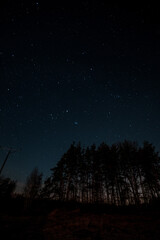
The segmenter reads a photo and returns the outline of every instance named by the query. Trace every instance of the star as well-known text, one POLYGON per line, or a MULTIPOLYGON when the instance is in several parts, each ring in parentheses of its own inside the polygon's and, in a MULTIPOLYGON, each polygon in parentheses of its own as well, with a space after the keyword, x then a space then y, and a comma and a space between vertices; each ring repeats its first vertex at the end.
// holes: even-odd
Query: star
POLYGON ((49 115, 53 121, 54 118, 52 113, 49 114, 49 115))

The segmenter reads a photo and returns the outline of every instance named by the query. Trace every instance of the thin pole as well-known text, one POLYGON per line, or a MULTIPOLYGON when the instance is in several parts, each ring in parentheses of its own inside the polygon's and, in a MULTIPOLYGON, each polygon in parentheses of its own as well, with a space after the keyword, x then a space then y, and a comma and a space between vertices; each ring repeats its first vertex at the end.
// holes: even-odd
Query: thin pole
POLYGON ((1 174, 1 173, 3 169, 8 158, 11 153, 11 150, 9 150, 5 159, 0 170, 0 176, 1 174))

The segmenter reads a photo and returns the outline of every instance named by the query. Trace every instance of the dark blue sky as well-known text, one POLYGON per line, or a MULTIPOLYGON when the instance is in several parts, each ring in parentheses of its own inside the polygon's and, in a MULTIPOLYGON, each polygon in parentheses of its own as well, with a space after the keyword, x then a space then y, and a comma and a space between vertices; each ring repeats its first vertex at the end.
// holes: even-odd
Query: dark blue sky
MULTIPOLYGON (((1 28, 0 43, 0 145, 4 147, 11 147, 16 148, 17 152, 11 155, 4 169, 3 174, 22 183, 36 165, 46 176, 50 174, 50 168, 54 167, 57 162, 73 141, 80 142, 85 146, 93 144, 99 145, 103 140, 109 145, 126 139, 136 141, 140 144, 147 140, 156 146, 157 151, 160 151, 160 114, 159 110, 160 100, 160 76, 159 72, 160 52, 160 35, 159 14, 157 6, 147 5, 137 5, 106 4, 104 0, 100 3, 91 1, 84 1, 75 5, 57 3, 53 6, 39 1, 17 1, 7 1, 1 8, 0 24, 1 28)), ((0 150, 0 163, 1 165, 7 150, 0 150)))

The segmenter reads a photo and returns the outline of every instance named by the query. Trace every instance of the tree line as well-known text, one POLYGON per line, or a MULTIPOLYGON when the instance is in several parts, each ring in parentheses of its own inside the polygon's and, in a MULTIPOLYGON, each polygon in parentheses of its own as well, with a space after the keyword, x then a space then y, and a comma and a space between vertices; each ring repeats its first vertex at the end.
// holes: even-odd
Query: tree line
MULTIPOLYGON (((150 142, 144 142, 142 147, 135 142, 125 141, 110 146, 103 142, 97 148, 94 144, 89 147, 82 147, 80 143, 76 144, 72 143, 68 150, 51 170, 51 175, 43 183, 42 178, 43 174, 39 172, 38 168, 34 168, 30 175, 28 176, 21 196, 25 201, 26 208, 31 205, 32 199, 51 199, 63 202, 74 201, 84 203, 103 203, 120 206, 129 205, 138 205, 142 203, 148 204, 154 200, 160 199, 160 160, 159 153, 155 151, 155 147, 150 142)), ((15 197, 14 190, 15 192, 16 182, 8 178, 4 178, 0 177, 0 199, 15 197)))
POLYGON ((51 169, 52 173, 50 177, 45 180, 43 189, 41 191, 41 197, 47 198, 51 198, 55 200, 66 201, 72 200, 84 203, 104 203, 118 205, 126 205, 148 203, 151 201, 160 197, 160 158, 153 145, 145 141, 143 145, 140 148, 136 142, 125 141, 122 143, 114 144, 110 147, 105 143, 100 144, 98 148, 94 145, 86 148, 82 147, 80 143, 78 144, 73 143, 68 150, 62 157, 55 167, 51 169))

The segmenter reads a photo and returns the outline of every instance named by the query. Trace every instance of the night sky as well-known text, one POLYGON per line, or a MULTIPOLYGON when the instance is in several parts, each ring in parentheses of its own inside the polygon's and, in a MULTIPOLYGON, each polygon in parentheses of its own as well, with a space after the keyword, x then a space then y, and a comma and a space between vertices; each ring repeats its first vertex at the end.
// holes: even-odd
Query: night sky
MULTIPOLYGON (((5 1, 4 5, 0 7, 0 131, 0 146, 17 149, 15 153, 11 154, 4 168, 3 175, 18 181, 19 186, 23 183, 34 167, 38 167, 45 177, 50 175, 50 170, 67 150, 72 142, 81 142, 82 146, 87 146, 94 143, 98 146, 104 140, 108 145, 126 140, 136 141, 141 145, 145 139, 156 146, 157 151, 160 151, 160 74, 159 70, 160 56, 160 37, 159 12, 158 6, 152 4, 138 5, 106 4, 107 1, 77 1, 74 5, 60 2, 52 5, 46 1, 5 1)), ((8 150, 0 148, 0 163, 1 165, 8 150)))

